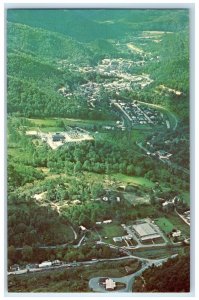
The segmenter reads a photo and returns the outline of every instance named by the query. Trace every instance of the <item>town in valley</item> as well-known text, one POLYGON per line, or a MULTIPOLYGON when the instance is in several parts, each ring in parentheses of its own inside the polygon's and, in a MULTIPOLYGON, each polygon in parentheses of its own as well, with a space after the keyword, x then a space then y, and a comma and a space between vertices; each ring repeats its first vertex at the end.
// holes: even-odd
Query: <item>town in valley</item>
POLYGON ((190 146, 189 109, 189 9, 135 10, 41 10, 8 9, 7 16, 7 148, 8 197, 7 202, 8 250, 7 269, 9 293, 52 293, 87 292, 91 293, 146 292, 188 293, 190 289, 190 146))

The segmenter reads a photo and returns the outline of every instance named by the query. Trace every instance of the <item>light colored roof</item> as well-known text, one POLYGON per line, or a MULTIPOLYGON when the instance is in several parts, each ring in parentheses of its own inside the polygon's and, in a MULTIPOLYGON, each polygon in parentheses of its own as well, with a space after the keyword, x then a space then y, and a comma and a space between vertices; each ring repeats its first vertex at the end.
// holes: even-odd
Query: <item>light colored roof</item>
POLYGON ((161 236, 157 233, 156 234, 144 236, 145 237, 141 237, 141 240, 144 241, 158 238, 161 236))
POLYGON ((85 231, 87 229, 82 225, 78 226, 82 229, 81 230, 85 231))
POLYGON ((181 231, 180 230, 176 230, 178 231, 172 233, 172 236, 175 237, 179 237, 181 235, 181 231))
POLYGON ((121 242, 122 241, 122 237, 113 237, 113 241, 116 242, 121 242))
POLYGON ((26 131, 26 135, 37 135, 38 134, 37 131, 26 131))
POLYGON ((149 235, 153 235, 157 233, 152 226, 148 223, 141 223, 143 224, 133 225, 134 230, 138 233, 140 237, 148 236, 149 235))
POLYGON ((110 278, 108 280, 107 278, 105 282, 106 286, 106 289, 114 289, 116 287, 116 283, 110 278))

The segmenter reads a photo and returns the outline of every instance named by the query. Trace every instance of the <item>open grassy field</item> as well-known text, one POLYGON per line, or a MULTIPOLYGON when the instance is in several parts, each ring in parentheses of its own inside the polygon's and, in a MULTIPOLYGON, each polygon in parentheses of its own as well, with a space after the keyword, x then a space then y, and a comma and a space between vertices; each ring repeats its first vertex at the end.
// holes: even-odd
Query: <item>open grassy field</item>
POLYGON ((110 125, 114 125, 116 121, 108 120, 103 121, 99 120, 89 120, 64 118, 47 118, 45 119, 27 119, 30 121, 36 126, 43 127, 55 127, 62 122, 63 122, 64 125, 69 126, 78 126, 95 125, 105 125, 109 124, 110 125))
POLYGON ((174 212, 174 213, 169 214, 168 217, 170 221, 171 221, 175 228, 181 230, 182 234, 186 236, 186 237, 190 237, 190 226, 187 224, 174 212))
POLYGON ((113 238, 113 237, 117 237, 125 235, 125 232, 121 226, 121 225, 114 223, 110 223, 112 224, 104 224, 100 225, 99 229, 97 229, 104 242, 107 242, 114 243, 113 238))
POLYGON ((123 174, 119 174, 119 173, 117 174, 113 174, 112 177, 114 177, 117 181, 121 181, 121 182, 130 184, 135 185, 139 185, 144 186, 150 188, 154 187, 154 183, 151 181, 143 177, 129 176, 123 174))
POLYGON ((190 235, 190 229, 189 225, 186 224, 178 215, 174 213, 170 213, 167 217, 168 218, 163 217, 156 219, 155 222, 160 228, 161 230, 167 234, 167 233, 171 232, 174 228, 181 231, 184 236, 189 237, 190 235))
MULTIPOLYGON (((131 176, 126 175, 118 173, 119 174, 112 174, 109 176, 109 180, 112 181, 120 182, 120 183, 125 185, 128 184, 138 186, 144 186, 142 187, 150 188, 154 187, 155 184, 151 181, 143 177, 131 176)), ((99 180, 101 182, 105 181, 106 175, 102 174, 99 174, 90 172, 86 172, 84 171, 85 178, 89 181, 89 177, 91 181, 95 180, 99 180)))
POLYGON ((133 250, 133 255, 140 257, 152 259, 159 259, 168 257, 175 254, 182 254, 186 251, 186 247, 164 247, 153 247, 153 246, 149 248, 151 249, 139 249, 133 250))
POLYGON ((150 199, 149 195, 146 194, 140 197, 139 195, 139 197, 135 194, 137 193, 129 192, 124 192, 123 195, 125 199, 126 200, 130 203, 134 205, 137 205, 146 203, 146 204, 150 203, 150 199))
POLYGON ((169 233, 174 229, 174 225, 166 218, 164 217, 163 217, 156 219, 155 222, 160 228, 163 232, 167 234, 168 233, 169 233))

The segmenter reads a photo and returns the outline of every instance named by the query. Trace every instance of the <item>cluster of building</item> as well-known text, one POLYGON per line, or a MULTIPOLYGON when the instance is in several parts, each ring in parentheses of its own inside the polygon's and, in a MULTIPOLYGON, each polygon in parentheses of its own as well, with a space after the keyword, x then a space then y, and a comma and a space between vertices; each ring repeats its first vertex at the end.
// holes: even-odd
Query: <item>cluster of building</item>
MULTIPOLYGON (((77 66, 69 63, 63 60, 59 62, 63 69, 67 67, 76 72, 92 74, 93 77, 100 75, 103 79, 103 83, 99 82, 89 81, 85 84, 80 85, 74 94, 80 95, 84 95, 91 110, 96 106, 96 103, 100 101, 100 93, 102 88, 107 92, 113 92, 118 96, 122 90, 129 91, 133 88, 137 87, 142 89, 148 85, 153 81, 148 74, 132 75, 132 67, 138 65, 143 65, 145 61, 133 61, 129 59, 117 58, 113 59, 104 59, 96 66, 77 66)), ((58 92, 65 97, 70 97, 72 94, 66 86, 59 88, 58 92)))
POLYGON ((127 246, 129 247, 133 246, 134 248, 136 244, 140 246, 146 241, 151 241, 151 244, 154 239, 162 238, 163 237, 159 230, 158 226, 153 223, 152 223, 150 219, 142 219, 144 220, 140 220, 136 221, 136 223, 132 225, 128 225, 122 224, 121 225, 123 228, 127 233, 127 235, 117 237, 113 237, 113 240, 115 243, 124 241, 127 246))
POLYGON ((60 266, 63 262, 62 262, 59 260, 55 260, 53 261, 44 261, 39 264, 35 263, 28 264, 25 266, 21 267, 17 264, 10 266, 9 270, 8 275, 13 274, 18 274, 16 275, 23 274, 24 274, 28 272, 36 272, 47 268, 60 266))
POLYGON ((94 139, 90 134, 89 132, 85 130, 78 127, 72 128, 68 126, 67 125, 67 130, 63 132, 49 133, 44 133, 40 131, 28 131, 27 130, 26 135, 39 138, 44 142, 48 144, 52 149, 56 149, 66 143, 79 143, 85 141, 90 141, 94 139))
POLYGON ((162 202, 161 200, 162 204, 162 209, 166 212, 168 212, 174 210, 174 209, 179 202, 180 202, 180 198, 176 196, 172 199, 168 200, 165 201, 164 198, 162 202))
POLYGON ((171 153, 167 152, 164 150, 159 150, 153 153, 153 155, 158 156, 158 158, 162 160, 162 159, 165 160, 166 159, 167 160, 173 155, 171 153))
POLYGON ((111 218, 110 220, 98 221, 97 220, 96 225, 107 224, 113 223, 112 222, 111 218))
POLYGON ((126 103, 120 100, 112 100, 111 103, 118 109, 122 112, 124 117, 128 119, 130 122, 132 126, 138 125, 142 125, 146 124, 153 125, 160 124, 165 125, 165 120, 163 114, 159 112, 159 111, 155 109, 141 104, 136 101, 132 103, 126 103))
POLYGON ((167 87, 163 85, 160 85, 158 88, 158 89, 163 91, 169 94, 170 93, 175 94, 177 96, 181 96, 183 93, 180 91, 167 87))
POLYGON ((45 268, 54 266, 58 266, 61 265, 61 261, 57 260, 53 260, 55 261, 46 261, 42 262, 37 266, 40 268, 45 268))

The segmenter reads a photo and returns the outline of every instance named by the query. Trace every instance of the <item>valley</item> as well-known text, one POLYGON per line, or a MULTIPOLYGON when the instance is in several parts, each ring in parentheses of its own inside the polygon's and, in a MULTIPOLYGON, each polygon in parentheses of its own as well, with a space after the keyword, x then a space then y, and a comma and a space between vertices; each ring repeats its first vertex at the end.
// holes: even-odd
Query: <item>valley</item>
MULTIPOLYGON (((112 292, 116 290, 125 292, 150 291, 150 270, 160 272, 169 267, 175 273, 170 264, 176 265, 176 271, 184 260, 185 274, 189 273, 188 267, 190 240, 190 178, 189 85, 188 14, 186 10, 151 11, 145 10, 110 11, 44 10, 42 16, 39 10, 9 10, 7 30, 8 38, 7 98, 8 192, 7 208, 8 214, 8 292, 112 292), (60 284, 55 284, 54 279, 60 280, 60 284), (52 13, 56 21, 51 23, 52 13), (143 277, 147 281, 142 284, 143 277)), ((174 287, 170 284, 167 292, 182 292, 182 286, 174 287)), ((183 279, 188 290, 189 277, 183 279)))

